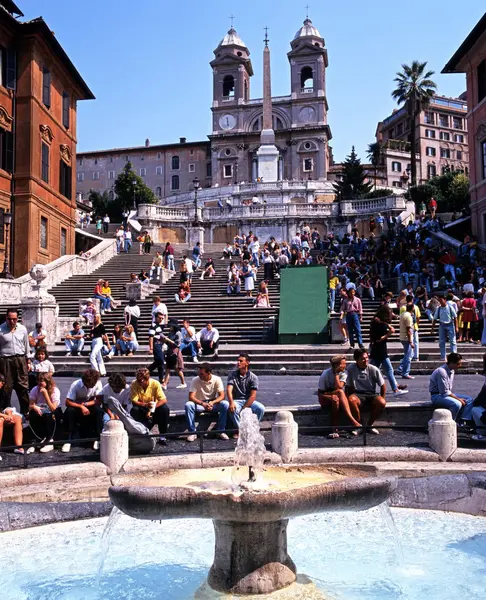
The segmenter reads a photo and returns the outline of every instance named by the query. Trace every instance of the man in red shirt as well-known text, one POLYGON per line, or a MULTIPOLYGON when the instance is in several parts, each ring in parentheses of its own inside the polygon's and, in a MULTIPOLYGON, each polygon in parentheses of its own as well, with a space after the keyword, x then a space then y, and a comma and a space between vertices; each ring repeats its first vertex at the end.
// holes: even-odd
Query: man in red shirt
POLYGON ((437 200, 436 202, 435 198, 431 198, 431 199, 429 202, 429 211, 431 215, 432 218, 435 218, 435 216, 437 208, 437 200))

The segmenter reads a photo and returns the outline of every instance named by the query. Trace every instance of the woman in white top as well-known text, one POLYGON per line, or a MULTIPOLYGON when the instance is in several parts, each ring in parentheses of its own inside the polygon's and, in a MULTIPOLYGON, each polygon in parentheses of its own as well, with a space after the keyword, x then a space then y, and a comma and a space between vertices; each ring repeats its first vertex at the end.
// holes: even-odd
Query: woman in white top
POLYGON ((136 334, 138 334, 138 322, 140 318, 141 313, 140 312, 140 308, 137 303, 135 299, 131 299, 127 305, 124 310, 125 320, 126 325, 132 325, 136 334))
POLYGON ((37 381, 37 375, 40 373, 49 373, 53 374, 55 370, 53 364, 48 358, 48 350, 44 347, 40 347, 36 350, 34 358, 30 364, 29 381, 29 389, 31 389, 36 385, 37 381))
POLYGON ((119 349, 122 355, 132 356, 139 346, 136 335, 134 329, 132 325, 126 325, 118 342, 119 349))
POLYGON ((37 439, 47 443, 40 450, 43 454, 54 450, 53 444, 55 433, 62 420, 62 411, 60 407, 60 392, 53 379, 51 373, 41 372, 37 378, 37 384, 31 391, 29 395, 30 404, 29 409, 29 423, 30 427, 37 439))

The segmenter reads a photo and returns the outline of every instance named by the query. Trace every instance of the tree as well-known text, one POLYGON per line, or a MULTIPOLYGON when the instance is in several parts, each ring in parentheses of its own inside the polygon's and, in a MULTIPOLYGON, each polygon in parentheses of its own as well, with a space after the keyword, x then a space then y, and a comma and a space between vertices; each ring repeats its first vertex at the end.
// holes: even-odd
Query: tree
POLYGON ((368 145, 367 153, 367 157, 371 164, 373 164, 375 177, 374 178, 374 186, 376 191, 377 184, 376 182, 377 180, 377 174, 378 166, 380 166, 382 162, 383 153, 382 148, 379 142, 375 142, 368 145))
POLYGON ((440 176, 433 177, 426 183, 422 185, 416 186, 410 188, 410 197, 416 204, 417 208, 423 203, 427 205, 432 196, 438 201, 438 212, 461 211, 468 208, 470 199, 469 194, 469 178, 463 173, 459 172, 449 171, 440 176))
POLYGON ((93 213, 97 216, 103 217, 105 214, 109 214, 110 218, 115 215, 110 214, 112 211, 112 207, 113 201, 110 200, 107 192, 106 191, 101 194, 97 191, 91 189, 89 195, 89 200, 92 204, 93 209, 93 213))
POLYGON ((373 186, 366 181, 366 175, 360 160, 357 156, 354 145, 350 154, 343 163, 343 176, 342 180, 334 184, 337 195, 339 199, 349 199, 361 197, 370 192, 373 186))
POLYGON ((131 208, 136 204, 156 204, 157 200, 153 192, 144 182, 142 178, 137 175, 132 169, 132 164, 128 161, 122 171, 115 180, 114 189, 116 197, 116 202, 120 209, 120 213, 131 208))
POLYGON ((402 64, 402 72, 397 72, 397 76, 394 80, 397 84, 396 88, 392 93, 392 97, 400 104, 405 104, 409 115, 410 115, 411 127, 410 139, 411 145, 411 186, 417 186, 416 141, 416 118, 424 106, 428 105, 430 98, 434 96, 437 88, 436 83, 430 78, 434 75, 434 71, 426 70, 427 62, 413 61, 410 65, 402 64))

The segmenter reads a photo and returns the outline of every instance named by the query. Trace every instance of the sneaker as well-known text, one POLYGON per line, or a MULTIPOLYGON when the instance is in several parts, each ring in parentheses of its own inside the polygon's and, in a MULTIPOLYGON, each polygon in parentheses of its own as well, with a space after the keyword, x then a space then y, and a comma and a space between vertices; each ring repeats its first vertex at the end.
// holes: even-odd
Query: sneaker
POLYGON ((341 343, 341 346, 345 346, 348 345, 349 341, 350 340, 346 339, 341 343))
POLYGON ((94 443, 93 441, 93 450, 99 450, 100 445, 99 441, 95 441, 94 443))
POLYGON ((71 449, 71 444, 69 443, 64 443, 61 448, 61 452, 65 453, 69 453, 71 449))
POLYGON ((49 443, 41 448, 40 451, 41 453, 45 453, 52 452, 54 449, 54 445, 51 443, 49 443))
POLYGON ((471 439, 475 441, 486 441, 486 435, 476 434, 474 435, 472 435, 471 439))
POLYGON ((410 391, 408 390, 398 389, 393 393, 396 395, 403 395, 408 393, 410 391))
POLYGON ((66 357, 71 356, 72 356, 71 352, 69 350, 65 355, 66 357))
POLYGON ((26 454, 31 454, 35 452, 35 448, 34 447, 30 447, 26 450, 26 454))
POLYGON ((187 388, 187 384, 184 383, 183 385, 182 383, 178 385, 177 384, 176 389, 183 389, 187 388))
POLYGON ((13 452, 16 454, 24 455, 25 453, 24 448, 15 448, 13 452))
POLYGON ((165 436, 160 436, 159 439, 159 443, 162 445, 166 446, 167 444, 167 440, 165 436))
POLYGON ((224 432, 222 433, 216 435, 216 436, 218 439, 225 440, 229 440, 229 436, 225 433, 224 432))
POLYGON ((199 363, 199 361, 197 357, 198 356, 194 356, 193 358, 193 362, 195 363, 199 363))
POLYGON ((373 427, 369 428, 368 427, 367 432, 368 434, 379 435, 379 431, 375 428, 371 428, 373 427))
POLYGON ((197 440, 197 436, 196 434, 192 434, 188 436, 187 435, 186 441, 189 442, 195 442, 197 440))
POLYGON ((402 375, 402 379, 406 379, 413 380, 415 379, 415 377, 410 375, 402 375))
POLYGON ((163 384, 161 384, 161 386, 163 390, 167 390, 167 385, 163 384))

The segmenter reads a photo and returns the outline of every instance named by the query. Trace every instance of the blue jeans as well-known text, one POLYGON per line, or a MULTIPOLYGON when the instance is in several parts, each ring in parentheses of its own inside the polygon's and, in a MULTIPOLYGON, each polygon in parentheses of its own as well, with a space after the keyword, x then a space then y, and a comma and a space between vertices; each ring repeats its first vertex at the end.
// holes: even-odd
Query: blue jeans
MULTIPOLYGON (((185 405, 185 410, 187 426, 188 429, 191 433, 196 431, 195 420, 196 413, 200 413, 205 412, 204 407, 188 400, 185 405)), ((229 402, 225 400, 213 405, 213 410, 209 413, 218 413, 217 430, 222 431, 226 430, 226 424, 229 407, 229 402)))
POLYGON ((413 359, 418 361, 419 357, 419 331, 414 329, 413 334, 413 341, 414 345, 413 354, 413 359))
POLYGON ((357 342, 359 346, 363 346, 361 327, 358 314, 354 312, 346 314, 346 323, 348 330, 349 340, 352 347, 357 342))
POLYGON ((257 268, 259 268, 260 264, 259 263, 259 255, 256 251, 255 253, 252 253, 252 261, 257 268))
POLYGON ((398 388, 398 385, 394 373, 393 367, 389 357, 387 357, 381 361, 373 359, 370 360, 371 364, 379 368, 381 367, 383 370, 386 378, 388 379, 394 393, 398 388))
POLYGON ((184 352, 188 347, 190 350, 191 356, 193 357, 197 356, 197 342, 195 341, 190 341, 188 342, 182 342, 180 348, 181 353, 185 353, 184 352))
POLYGON ((401 341, 404 349, 404 355, 400 365, 400 369, 402 376, 406 376, 410 374, 410 370, 412 357, 412 350, 410 342, 406 341, 401 341))
POLYGON ((174 255, 167 255, 167 269, 174 271, 175 271, 174 255))
POLYGON ((121 339, 120 339, 118 343, 119 343, 120 349, 122 353, 126 353, 130 352, 134 353, 138 348, 138 343, 137 343, 133 341, 125 341, 121 339))
POLYGON ((464 406, 456 399, 446 395, 438 394, 431 395, 431 400, 434 408, 444 408, 450 410, 453 419, 456 420, 461 411, 461 419, 472 420, 473 400, 471 397, 457 394, 457 396, 466 401, 466 405, 464 406))
POLYGON ((84 347, 85 341, 84 339, 75 340, 67 339, 65 341, 65 345, 67 350, 72 353, 81 353, 84 347))
POLYGON ((110 299, 101 295, 94 294, 93 297, 100 300, 100 308, 102 311, 110 309, 110 299))
POLYGON ((446 346, 447 338, 449 339, 450 347, 450 352, 457 352, 456 333, 455 328, 453 323, 445 324, 440 323, 439 328, 439 346, 440 348, 441 360, 446 360, 446 346))
POLYGON ((334 311, 335 304, 336 290, 334 289, 330 289, 330 310, 333 311, 334 311))
MULTIPOLYGON (((235 427, 239 429, 240 419, 240 414, 247 399, 241 398, 243 399, 235 399, 234 401, 236 405, 236 411, 233 413, 229 411, 229 416, 235 427)), ((257 415, 258 420, 261 421, 264 415, 265 409, 264 405, 260 402, 254 401, 250 407, 253 413, 257 415)))
POLYGON ((128 239, 127 238, 124 242, 124 249, 127 254, 130 250, 132 246, 132 241, 128 239))
POLYGON ((196 270, 201 264, 201 259, 200 255, 194 255, 193 253, 192 258, 192 260, 194 263, 196 270))

